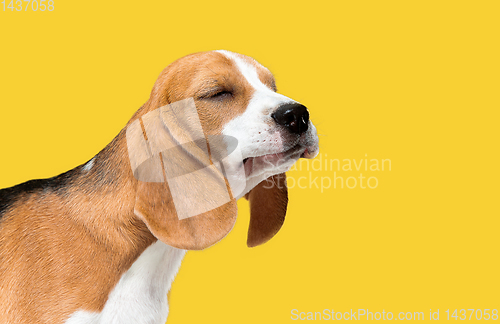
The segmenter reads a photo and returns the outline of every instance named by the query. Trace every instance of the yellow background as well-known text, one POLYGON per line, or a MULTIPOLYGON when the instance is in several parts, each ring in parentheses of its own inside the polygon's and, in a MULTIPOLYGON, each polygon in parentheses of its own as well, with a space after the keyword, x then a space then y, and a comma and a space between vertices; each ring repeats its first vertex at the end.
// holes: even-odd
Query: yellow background
MULTIPOLYGON (((392 171, 366 172, 362 175, 378 177, 377 189, 292 188, 286 225, 270 243, 250 250, 245 245, 249 216, 247 202, 241 202, 238 222, 227 238, 208 250, 188 253, 173 285, 169 323, 290 323, 292 309, 307 311, 366 309, 371 311, 414 312, 440 309, 442 321, 446 309, 465 308, 500 309, 499 216, 499 49, 500 13, 497 1, 323 1, 186 2, 158 1, 81 1, 55 0, 54 12, 0 12, 0 136, 1 140, 0 184, 2 188, 35 178, 51 177, 87 161, 108 143, 147 99, 157 75, 170 62, 189 53, 215 49, 227 49, 253 56, 275 74, 280 92, 306 104, 318 128, 323 159, 391 159, 392 171)), ((310 171, 292 171, 290 177, 334 177, 330 170, 310 171)), ((360 172, 339 171, 336 176, 358 176, 360 172)))

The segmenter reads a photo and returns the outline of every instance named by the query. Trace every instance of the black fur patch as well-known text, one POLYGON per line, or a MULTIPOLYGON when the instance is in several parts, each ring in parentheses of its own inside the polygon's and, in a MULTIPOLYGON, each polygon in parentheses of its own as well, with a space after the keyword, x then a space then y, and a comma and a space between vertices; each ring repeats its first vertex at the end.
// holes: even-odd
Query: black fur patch
POLYGON ((65 186, 71 178, 74 169, 67 172, 52 178, 44 179, 31 180, 17 185, 12 187, 0 190, 0 220, 8 208, 13 205, 13 203, 23 196, 36 192, 41 191, 47 191, 47 190, 59 192, 64 190, 65 186))

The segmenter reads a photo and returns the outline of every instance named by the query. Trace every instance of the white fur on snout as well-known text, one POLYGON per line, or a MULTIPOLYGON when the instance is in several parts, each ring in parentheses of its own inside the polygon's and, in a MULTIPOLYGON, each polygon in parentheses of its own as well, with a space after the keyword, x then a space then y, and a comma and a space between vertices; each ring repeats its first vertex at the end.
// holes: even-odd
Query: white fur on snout
POLYGON ((244 157, 251 157, 280 152, 289 148, 284 146, 280 130, 277 126, 271 126, 276 122, 270 117, 277 107, 286 103, 295 103, 296 101, 273 91, 260 81, 256 68, 252 65, 246 62, 235 54, 227 51, 217 51, 234 61, 240 72, 254 89, 255 91, 244 113, 234 119, 226 125, 223 133, 237 138, 244 157))
MULTIPOLYGON (((260 81, 257 71, 254 65, 250 64, 238 56, 237 54, 226 51, 217 51, 234 62, 242 74, 255 91, 244 113, 230 121, 224 128, 222 134, 235 137, 238 141, 238 145, 243 157, 243 158, 256 157, 271 154, 280 153, 288 150, 294 146, 300 141, 310 142, 316 135, 309 131, 302 139, 294 141, 288 141, 284 138, 283 129, 274 122, 271 115, 280 105, 297 102, 283 95, 276 93, 260 81)), ((277 163, 272 163, 260 161, 254 167, 255 172, 252 173, 250 177, 245 180, 247 184, 245 189, 237 198, 241 197, 262 181, 271 176, 280 173, 288 171, 300 157, 300 153, 286 156, 277 163)), ((241 164, 241 160, 227 161, 236 165, 241 164)))

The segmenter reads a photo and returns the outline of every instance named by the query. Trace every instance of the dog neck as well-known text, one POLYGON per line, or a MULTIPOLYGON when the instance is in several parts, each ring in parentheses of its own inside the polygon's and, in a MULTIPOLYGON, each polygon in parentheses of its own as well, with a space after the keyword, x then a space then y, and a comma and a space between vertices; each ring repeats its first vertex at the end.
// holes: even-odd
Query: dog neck
POLYGON ((131 244, 136 247, 143 250, 156 240, 141 220, 134 214, 134 210, 137 182, 132 173, 128 157, 125 134, 123 129, 113 141, 91 160, 84 165, 74 169, 74 182, 69 187, 76 191, 67 196, 67 204, 73 211, 72 215, 75 221, 80 221, 101 244, 108 244, 117 248, 131 244))
POLYGON ((119 279, 109 292, 105 305, 99 310, 80 310, 72 314, 66 323, 135 323, 140 322, 165 323, 168 313, 167 293, 185 255, 185 251, 171 247, 155 239, 143 223, 133 212, 135 189, 137 182, 131 173, 126 148, 123 142, 125 138, 123 130, 110 144, 93 159, 79 169, 82 187, 91 198, 85 201, 71 202, 80 208, 87 209, 89 216, 83 221, 88 226, 92 226, 94 235, 98 237, 100 242, 113 245, 112 249, 129 251, 125 254, 137 256, 129 267, 122 266, 119 279), (105 214, 94 210, 98 206, 109 201, 105 214), (101 219, 92 219, 93 215, 101 219), (101 202, 96 204, 101 198, 101 202), (106 232, 101 231, 106 228, 106 232))
POLYGON ((166 322, 169 311, 167 297, 167 293, 184 257, 185 251, 168 246, 161 241, 157 241, 147 248, 125 273, 121 277, 118 283, 111 292, 103 309, 99 312, 86 311, 80 310, 72 314, 65 324, 122 324, 143 323, 162 324, 166 322))

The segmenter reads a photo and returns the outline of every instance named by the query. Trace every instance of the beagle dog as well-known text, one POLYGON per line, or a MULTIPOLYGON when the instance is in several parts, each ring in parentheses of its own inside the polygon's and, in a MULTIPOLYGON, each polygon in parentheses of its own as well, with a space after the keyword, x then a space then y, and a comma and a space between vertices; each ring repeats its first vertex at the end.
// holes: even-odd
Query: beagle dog
MULTIPOLYGON (((284 221, 288 201, 285 172, 300 158, 314 158, 319 152, 317 133, 305 106, 277 92, 274 78, 270 71, 249 57, 226 51, 214 51, 193 54, 177 60, 162 71, 152 90, 149 100, 136 112, 127 125, 104 149, 88 162, 51 179, 33 180, 0 191, 0 317, 2 323, 64 323, 68 324, 127 323, 165 323, 168 313, 167 293, 187 250, 201 250, 218 242, 233 228, 237 213, 237 200, 244 196, 250 201, 251 215, 247 245, 252 247, 266 242, 278 232, 284 221), (228 190, 228 201, 185 218, 179 218, 171 183, 140 180, 134 172, 133 159, 138 153, 129 136, 134 125, 140 134, 152 141, 158 138, 145 130, 145 119, 159 109, 187 99, 195 107, 203 133, 207 136, 225 136, 236 139, 239 155, 227 160, 226 168, 239 167, 243 169, 244 185, 240 190, 228 190)), ((174 124, 172 133, 184 131, 174 124)), ((228 178, 222 181, 230 189, 228 178)), ((173 158, 176 153, 172 150, 169 156, 173 158)), ((218 195, 217 189, 209 194, 218 195)))

